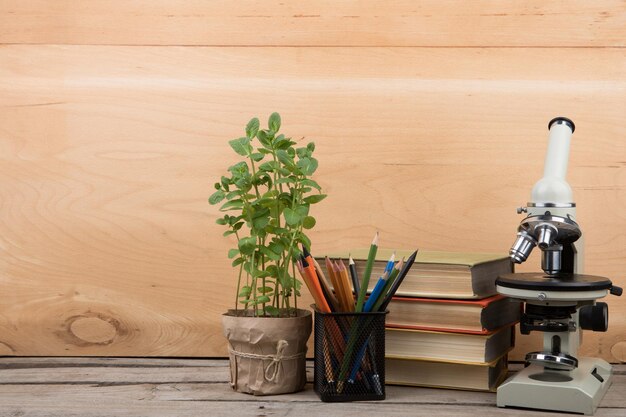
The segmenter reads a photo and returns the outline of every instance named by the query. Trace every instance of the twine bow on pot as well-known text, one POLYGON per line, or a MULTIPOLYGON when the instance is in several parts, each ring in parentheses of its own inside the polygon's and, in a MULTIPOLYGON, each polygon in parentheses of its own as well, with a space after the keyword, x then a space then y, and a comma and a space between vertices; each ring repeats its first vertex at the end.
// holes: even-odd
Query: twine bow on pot
POLYGON ((282 369, 282 362, 285 360, 292 360, 304 356, 304 353, 297 353, 293 355, 284 356, 284 352, 289 344, 286 340, 282 340, 277 341, 276 354, 264 355, 237 351, 229 347, 229 352, 234 355, 237 356, 250 359, 255 359, 264 361, 271 360, 271 362, 264 368, 264 377, 266 381, 275 383, 279 382, 279 375, 282 369))

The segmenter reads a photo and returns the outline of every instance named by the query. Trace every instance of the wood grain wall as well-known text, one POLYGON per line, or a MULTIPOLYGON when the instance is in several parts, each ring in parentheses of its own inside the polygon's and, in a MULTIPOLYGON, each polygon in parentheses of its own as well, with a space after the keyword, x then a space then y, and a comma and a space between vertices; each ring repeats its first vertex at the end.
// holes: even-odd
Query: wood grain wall
MULTIPOLYGON (((462 1, 302 1, 141 1, 97 0, 86 2, 1 0, 0 13, 0 355, 225 356, 219 315, 233 304, 235 281, 226 253, 233 242, 221 237, 222 229, 213 223, 218 213, 205 202, 214 181, 236 159, 226 141, 239 136, 249 117, 281 112, 285 131, 298 140, 315 141, 320 162, 317 178, 330 196, 314 210, 319 223, 312 235, 316 253, 366 245, 378 229, 384 246, 447 250, 507 251, 519 220, 514 208, 524 203, 542 171, 548 120, 557 115, 569 116, 578 124, 572 146, 569 180, 574 190, 586 244, 586 272, 607 276, 626 287, 626 141, 626 2, 526 1, 522 2, 462 1)), ((582 351, 614 361, 626 361, 626 300, 610 296, 611 324, 608 333, 586 333, 582 351)), ((519 338, 514 359, 539 345, 537 337, 519 338)), ((536 256, 522 270, 538 269, 536 256)))

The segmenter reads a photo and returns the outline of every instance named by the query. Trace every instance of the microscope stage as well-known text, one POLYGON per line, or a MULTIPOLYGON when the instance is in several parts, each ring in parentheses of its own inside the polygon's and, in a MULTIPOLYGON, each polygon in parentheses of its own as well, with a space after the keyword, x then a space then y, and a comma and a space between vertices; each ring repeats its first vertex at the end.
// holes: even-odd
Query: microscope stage
POLYGON ((556 275, 549 275, 539 273, 513 273, 500 275, 496 281, 497 292, 510 297, 531 301, 575 301, 592 300, 604 297, 611 288, 613 284, 608 278, 590 275, 564 273, 556 275))

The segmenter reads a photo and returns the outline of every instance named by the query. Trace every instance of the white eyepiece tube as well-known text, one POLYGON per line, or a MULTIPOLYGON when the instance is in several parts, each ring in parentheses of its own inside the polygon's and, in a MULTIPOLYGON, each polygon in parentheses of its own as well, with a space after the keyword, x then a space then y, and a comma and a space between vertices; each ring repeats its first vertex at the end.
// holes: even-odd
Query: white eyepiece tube
POLYGON ((571 136, 575 129, 575 125, 570 119, 563 117, 558 117, 551 120, 548 126, 550 132, 548 146, 545 159, 544 172, 543 178, 537 182, 533 188, 531 198, 534 203, 572 203, 573 200, 571 188, 565 179, 568 165, 571 136))

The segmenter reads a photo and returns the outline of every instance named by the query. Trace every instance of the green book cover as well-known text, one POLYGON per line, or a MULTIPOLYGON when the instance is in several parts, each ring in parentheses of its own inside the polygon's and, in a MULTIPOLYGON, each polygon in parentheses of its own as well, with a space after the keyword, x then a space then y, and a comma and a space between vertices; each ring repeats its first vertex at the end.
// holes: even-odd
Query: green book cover
MULTIPOLYGON (((508 254, 459 252, 435 251, 423 251, 419 250, 415 262, 418 263, 444 264, 457 265, 462 265, 470 267, 481 264, 505 259, 509 259, 508 254)), ((328 254, 327 256, 332 259, 342 258, 346 260, 350 254, 355 261, 359 260, 365 261, 369 252, 369 248, 359 248, 346 252, 328 254)), ((394 251, 393 249, 379 248, 376 257, 376 261, 384 262, 388 261, 394 251)), ((396 260, 403 258, 407 258, 412 254, 414 250, 396 250, 396 260)))

